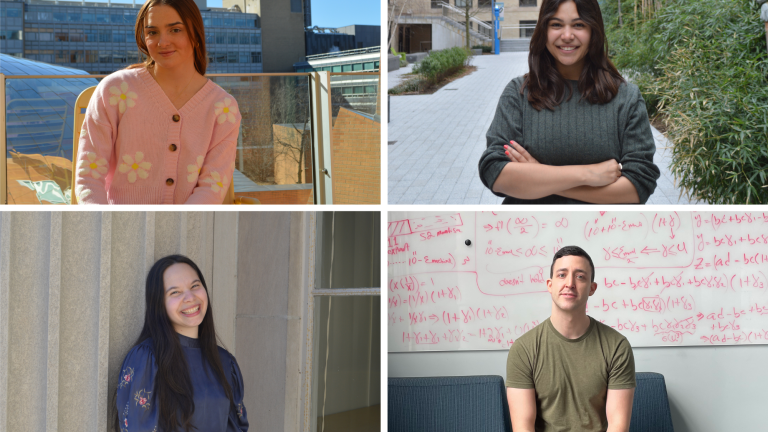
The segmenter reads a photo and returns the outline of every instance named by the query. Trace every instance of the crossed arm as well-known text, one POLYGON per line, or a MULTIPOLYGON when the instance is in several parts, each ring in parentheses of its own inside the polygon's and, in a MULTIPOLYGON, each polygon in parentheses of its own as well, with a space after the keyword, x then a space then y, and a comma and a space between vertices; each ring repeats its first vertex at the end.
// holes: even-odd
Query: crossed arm
MULTIPOLYGON (((507 395, 511 418, 512 430, 516 432, 535 432, 536 406, 536 400, 535 389, 525 389, 507 388, 507 395)), ((608 422, 607 432, 628 432, 631 418, 634 389, 620 389, 616 390, 608 389, 606 401, 606 414, 608 422)))
POLYGON ((493 185, 493 191, 522 199, 535 199, 554 194, 591 203, 639 203, 639 197, 635 186, 625 177, 621 176, 621 170, 617 161, 610 160, 597 164, 588 165, 558 166, 542 165, 535 159, 520 145, 511 140, 510 146, 505 146, 507 157, 511 160, 503 169, 493 185))

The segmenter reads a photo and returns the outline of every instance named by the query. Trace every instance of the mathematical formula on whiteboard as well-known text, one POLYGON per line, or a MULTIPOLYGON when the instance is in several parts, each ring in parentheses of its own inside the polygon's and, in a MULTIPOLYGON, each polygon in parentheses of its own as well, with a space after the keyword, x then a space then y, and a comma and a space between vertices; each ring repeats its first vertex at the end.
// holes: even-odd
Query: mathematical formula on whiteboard
POLYGON ((596 267, 595 280, 599 286, 587 305, 587 314, 624 334, 633 346, 768 344, 768 212, 390 212, 388 226, 388 336, 390 352, 433 350, 467 350, 508 349, 516 339, 551 315, 551 298, 546 286, 554 253, 565 245, 577 245, 588 251, 596 267))

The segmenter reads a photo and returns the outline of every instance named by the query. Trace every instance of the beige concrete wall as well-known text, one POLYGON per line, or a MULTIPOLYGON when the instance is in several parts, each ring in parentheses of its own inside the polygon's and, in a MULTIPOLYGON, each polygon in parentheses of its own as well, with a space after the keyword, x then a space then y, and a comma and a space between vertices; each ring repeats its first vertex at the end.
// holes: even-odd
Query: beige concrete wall
POLYGON ((298 422, 303 401, 301 392, 304 334, 301 323, 307 299, 307 213, 161 212, 0 212, 0 431, 107 431, 107 417, 121 363, 143 326, 145 277, 154 260, 170 253, 186 254, 200 266, 208 285, 217 331, 227 349, 237 356, 245 381, 245 404, 252 421, 265 425, 264 430, 298 431, 304 426, 298 422))

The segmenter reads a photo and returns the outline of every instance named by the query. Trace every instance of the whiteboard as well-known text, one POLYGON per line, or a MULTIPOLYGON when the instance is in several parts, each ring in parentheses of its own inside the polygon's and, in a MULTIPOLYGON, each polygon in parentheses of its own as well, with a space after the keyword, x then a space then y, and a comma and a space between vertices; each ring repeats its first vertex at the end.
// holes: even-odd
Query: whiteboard
POLYGON ((546 287, 553 255, 562 246, 577 245, 588 251, 594 263, 597 289, 587 304, 587 314, 624 334, 633 346, 768 344, 768 212, 559 212, 388 212, 388 347, 390 352, 437 350, 507 350, 516 339, 551 315, 551 298, 546 287))

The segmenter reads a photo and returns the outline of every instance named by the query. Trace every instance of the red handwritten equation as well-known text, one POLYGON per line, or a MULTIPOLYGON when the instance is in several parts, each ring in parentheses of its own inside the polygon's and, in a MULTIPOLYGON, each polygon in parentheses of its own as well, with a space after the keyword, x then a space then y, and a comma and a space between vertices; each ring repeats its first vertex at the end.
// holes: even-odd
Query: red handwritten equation
POLYGON ((587 304, 587 314, 625 334, 634 346, 768 343, 768 212, 612 212, 456 212, 390 213, 388 232, 388 326, 390 351, 484 349, 507 349, 521 335, 550 316, 551 301, 546 283, 554 253, 565 245, 579 245, 592 256, 598 288, 587 304))

